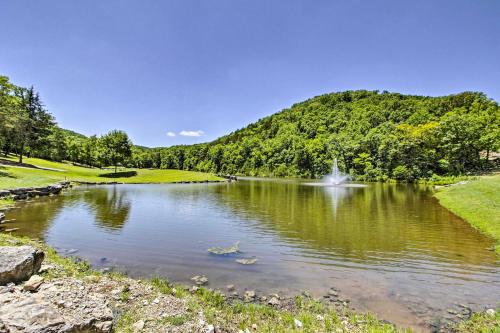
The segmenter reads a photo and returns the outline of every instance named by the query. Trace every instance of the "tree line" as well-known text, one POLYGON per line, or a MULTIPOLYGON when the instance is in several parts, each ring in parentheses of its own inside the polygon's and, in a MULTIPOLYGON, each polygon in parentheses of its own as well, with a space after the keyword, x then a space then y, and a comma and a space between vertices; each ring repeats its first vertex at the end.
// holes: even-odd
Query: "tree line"
POLYGON ((132 156, 132 143, 125 132, 114 130, 100 137, 94 136, 86 137, 77 133, 59 128, 56 123, 54 118, 46 109, 37 91, 32 87, 26 88, 13 85, 6 76, 0 76, 0 149, 6 157, 12 153, 18 155, 20 164, 23 162, 23 156, 36 157, 59 161, 67 160, 93 167, 114 166, 116 171, 118 165, 125 164, 132 156))
POLYGON ((480 92, 469 92, 439 97, 418 96, 376 91, 348 91, 321 95, 292 106, 211 142, 192 145, 182 145, 165 148, 149 148, 133 145, 124 131, 113 131, 100 137, 94 136, 87 137, 58 127, 53 117, 45 108, 38 93, 32 88, 16 87, 4 76, 0 76, 0 147, 4 154, 14 153, 20 156, 31 156, 60 161, 65 160, 92 167, 115 166, 121 165, 129 167, 175 169, 250 176, 319 178, 330 172, 334 158, 338 159, 340 169, 361 180, 386 180, 390 178, 405 181, 414 181, 435 176, 470 174, 499 167, 499 160, 490 159, 491 154, 500 150, 500 106, 480 92))
POLYGON ((238 175, 317 178, 331 172, 333 159, 338 158, 340 168, 360 180, 386 180, 390 178, 410 182, 435 176, 470 174, 499 167, 499 160, 490 158, 492 152, 498 152, 500 148, 500 109, 498 103, 477 92, 468 92, 440 97, 416 96, 385 92, 360 90, 326 94, 309 99, 273 115, 264 118, 242 129, 209 143, 187 146, 176 146, 160 150, 161 167, 238 175))

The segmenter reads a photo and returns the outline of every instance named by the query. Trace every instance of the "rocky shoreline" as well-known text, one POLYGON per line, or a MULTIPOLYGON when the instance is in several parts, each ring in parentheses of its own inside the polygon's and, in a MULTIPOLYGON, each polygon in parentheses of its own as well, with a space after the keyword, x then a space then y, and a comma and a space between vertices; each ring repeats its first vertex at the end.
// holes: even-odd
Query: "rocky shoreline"
MULTIPOLYGON (((16 333, 21 332, 88 332, 105 333, 114 331, 119 332, 202 332, 210 333, 235 332, 245 333, 258 331, 260 323, 256 322, 243 329, 236 329, 221 326, 205 317, 204 311, 193 311, 189 302, 198 297, 213 297, 229 304, 243 303, 248 304, 262 304, 277 310, 291 313, 297 309, 296 299, 281 297, 275 294, 257 297, 255 291, 247 291, 241 296, 234 292, 234 286, 228 286, 226 293, 203 288, 199 284, 207 284, 207 279, 194 281, 194 287, 174 286, 164 280, 143 281, 111 274, 104 274, 90 270, 76 274, 68 274, 65 267, 53 262, 42 264, 45 254, 36 247, 23 245, 14 238, 8 238, 9 246, 0 246, 0 332, 16 333)), ((341 316, 341 324, 345 332, 357 331, 361 332, 362 321, 353 324, 346 315, 341 316)), ((294 328, 300 330, 304 324, 298 319, 294 318, 294 328)), ((324 317, 318 314, 314 320, 323 321, 324 317)), ((311 298, 310 294, 302 297, 311 298)))
POLYGON ((134 183, 112 182, 97 182, 75 181, 61 181, 55 184, 41 187, 24 187, 7 190, 0 190, 0 199, 9 198, 15 201, 24 200, 32 198, 60 194, 62 190, 72 187, 72 184, 85 185, 107 185, 130 184, 197 184, 230 182, 235 180, 233 179, 226 179, 224 180, 212 180, 190 181, 181 181, 166 183, 134 183))
MULTIPOLYGON (((236 293, 234 285, 228 285, 224 291, 208 289, 204 287, 210 281, 202 276, 193 277, 193 286, 175 285, 161 279, 144 280, 132 279, 116 273, 102 273, 91 269, 82 261, 71 258, 63 258, 40 242, 19 239, 13 236, 0 235, 0 332, 18 333, 23 332, 44 332, 48 333, 63 332, 93 332, 98 333, 121 332, 165 332, 242 333, 259 332, 264 323, 254 318, 253 310, 260 309, 265 313, 272 313, 271 317, 288 318, 290 328, 283 332, 299 332, 312 323, 323 329, 317 331, 350 332, 367 332, 371 326, 376 324, 384 332, 400 332, 395 326, 387 322, 377 320, 367 315, 356 313, 349 307, 349 301, 341 297, 338 289, 331 288, 322 300, 316 300, 306 292, 294 297, 283 297, 277 294, 258 294, 252 290, 247 290, 242 294, 236 293), (227 308, 234 312, 228 320, 222 321, 217 317, 222 316, 227 308), (334 321, 328 324, 333 313, 334 321), (329 325, 337 329, 328 330, 329 325)), ((432 329, 435 332, 456 332, 450 325, 432 329)))
POLYGON ((25 200, 30 198, 43 196, 56 195, 60 193, 64 189, 71 187, 70 181, 62 181, 55 184, 50 185, 41 187, 25 187, 8 190, 0 190, 0 198, 10 197, 15 201, 21 200, 25 200))

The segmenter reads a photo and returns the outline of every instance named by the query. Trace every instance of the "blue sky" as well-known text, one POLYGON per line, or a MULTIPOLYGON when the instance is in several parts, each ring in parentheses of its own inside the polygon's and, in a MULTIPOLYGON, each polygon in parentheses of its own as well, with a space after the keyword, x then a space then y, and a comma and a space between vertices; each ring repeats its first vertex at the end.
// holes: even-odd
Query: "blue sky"
POLYGON ((158 146, 209 141, 312 96, 335 91, 358 89, 385 90, 411 94, 442 95, 468 90, 481 91, 500 102, 500 0, 422 0, 416 1, 394 0, 318 0, 312 1, 226 0, 112 1, 0 0, 0 19, 3 31, 0 43, 0 73, 9 76, 14 83, 25 86, 34 85, 61 126, 86 134, 101 134, 112 129, 126 130, 137 145, 158 146))

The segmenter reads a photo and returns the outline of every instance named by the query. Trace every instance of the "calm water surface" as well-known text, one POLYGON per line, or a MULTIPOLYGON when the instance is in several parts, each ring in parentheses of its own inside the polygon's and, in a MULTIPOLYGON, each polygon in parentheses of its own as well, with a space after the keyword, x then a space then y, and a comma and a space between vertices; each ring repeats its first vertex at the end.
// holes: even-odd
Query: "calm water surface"
POLYGON ((127 185, 76 188, 63 195, 33 200, 8 213, 8 217, 17 220, 8 226, 21 228, 16 233, 43 239, 62 253, 74 253, 89 260, 95 267, 116 267, 135 277, 166 276, 171 280, 188 283, 192 275, 205 274, 214 288, 221 288, 230 283, 242 289, 255 289, 258 293, 277 292, 290 295, 306 289, 316 296, 325 295, 330 287, 338 288, 342 297, 349 298, 356 309, 372 311, 383 318, 404 326, 421 327, 447 315, 447 309, 458 309, 458 304, 466 304, 476 310, 496 306, 500 300, 500 260, 490 249, 494 244, 493 240, 481 234, 439 205, 427 188, 406 185, 370 184, 366 187, 326 187, 310 186, 299 181, 246 180, 231 184, 127 185), (241 255, 222 257, 208 253, 207 249, 214 246, 227 247, 240 240, 241 255), (258 258, 256 265, 246 266, 234 262, 238 258, 258 258))

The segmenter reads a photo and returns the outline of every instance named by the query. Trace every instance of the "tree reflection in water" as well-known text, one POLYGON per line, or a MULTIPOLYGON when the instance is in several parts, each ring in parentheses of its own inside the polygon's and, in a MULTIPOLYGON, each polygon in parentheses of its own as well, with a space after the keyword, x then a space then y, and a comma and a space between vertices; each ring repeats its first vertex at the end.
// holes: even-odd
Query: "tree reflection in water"
POLYGON ((90 206, 95 215, 95 220, 98 226, 109 231, 117 231, 123 228, 130 215, 131 203, 127 196, 127 191, 120 190, 114 185, 112 189, 106 188, 102 188, 83 193, 83 198, 86 204, 90 206))

